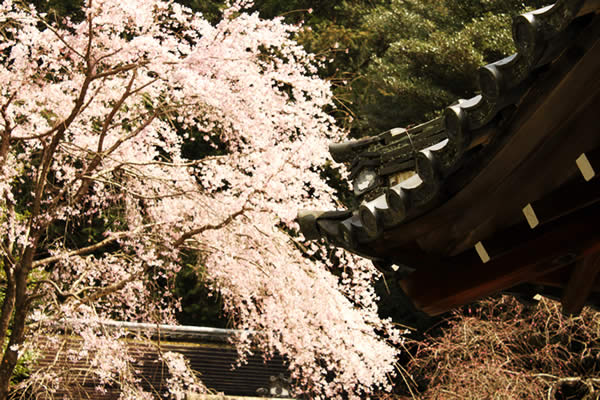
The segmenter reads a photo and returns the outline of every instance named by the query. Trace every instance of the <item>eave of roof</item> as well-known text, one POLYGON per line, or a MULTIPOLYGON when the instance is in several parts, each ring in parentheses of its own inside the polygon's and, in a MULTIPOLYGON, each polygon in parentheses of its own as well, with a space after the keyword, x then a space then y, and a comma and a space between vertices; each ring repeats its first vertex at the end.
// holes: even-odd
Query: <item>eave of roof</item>
MULTIPOLYGON (((569 85, 587 85, 588 103, 593 100, 595 85, 586 78, 595 71, 594 59, 599 59, 597 48, 598 24, 594 15, 600 8, 600 1, 560 0, 553 5, 516 17, 513 23, 513 37, 518 53, 480 69, 478 79, 481 94, 467 100, 460 100, 446 109, 442 121, 444 139, 423 148, 416 148, 411 158, 418 176, 395 185, 382 188, 383 194, 363 202, 358 210, 327 212, 301 212, 298 219, 303 232, 308 239, 323 237, 335 245, 376 260, 409 262, 411 255, 404 260, 392 260, 398 253, 397 248, 411 246, 421 253, 433 253, 447 256, 460 253, 498 227, 498 218, 484 228, 477 228, 477 223, 490 217, 479 213, 477 222, 461 222, 461 228, 456 230, 457 213, 465 212, 476 198, 474 189, 467 195, 460 196, 466 187, 480 184, 479 192, 490 191, 490 182, 478 176, 479 168, 498 157, 507 142, 517 137, 530 146, 540 144, 546 134, 538 135, 537 142, 521 131, 532 124, 530 119, 536 116, 538 126, 545 124, 534 113, 555 112, 562 98, 572 98, 574 90, 563 86, 565 75, 573 81, 569 85), (554 80, 555 88, 540 78, 554 80), (552 95, 553 104, 542 104, 552 95), (444 233, 434 232, 445 225, 444 233), (586 77, 577 75, 586 72, 586 77)), ((330 150, 336 160, 356 163, 366 155, 373 160, 385 153, 385 149, 397 142, 398 132, 386 132, 378 136, 331 146, 330 150)), ((553 188, 546 182, 523 196, 535 200, 539 192, 553 188)), ((580 115, 578 108, 569 103, 571 115, 560 115, 569 120, 580 115)), ((575 146, 574 151, 588 151, 595 142, 575 146)), ((567 176, 551 178, 563 184, 567 176)), ((556 116, 549 115, 548 121, 557 121, 556 116)))
POLYGON ((411 273, 396 276, 399 288, 418 310, 434 315, 508 289, 526 299, 540 292, 561 300, 564 312, 577 315, 585 303, 600 306, 600 237, 595 230, 600 209, 600 137, 597 133, 600 118, 600 0, 559 0, 554 5, 519 16, 513 22, 513 37, 518 53, 481 68, 477 77, 481 94, 467 100, 460 100, 446 108, 443 117, 409 129, 396 129, 373 137, 330 146, 334 160, 349 163, 355 180, 363 179, 356 195, 362 202, 359 209, 323 212, 301 211, 297 217, 306 239, 324 238, 332 244, 373 260, 376 266, 399 265, 411 273), (416 175, 395 184, 393 174, 403 168, 415 169, 416 175), (376 171, 377 179, 365 183, 373 174, 364 170, 376 171))

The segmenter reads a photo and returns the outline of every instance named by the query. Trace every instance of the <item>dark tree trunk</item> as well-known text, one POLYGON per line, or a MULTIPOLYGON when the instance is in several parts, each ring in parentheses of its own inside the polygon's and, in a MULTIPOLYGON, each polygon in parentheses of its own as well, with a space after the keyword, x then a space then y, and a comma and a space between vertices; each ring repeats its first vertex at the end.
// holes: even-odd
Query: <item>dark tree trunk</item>
POLYGON ((29 307, 29 300, 27 290, 27 278, 33 262, 34 247, 29 247, 25 252, 21 263, 16 266, 14 276, 15 280, 14 305, 14 317, 9 342, 4 352, 0 366, 0 399, 7 399, 10 392, 10 381, 18 360, 18 348, 23 344, 25 335, 25 325, 29 307))
POLYGON ((6 290, 0 313, 0 344, 4 344, 8 331, 10 321, 14 310, 16 294, 16 288, 14 275, 14 271, 9 266, 9 260, 5 257, 4 261, 6 280, 6 290))

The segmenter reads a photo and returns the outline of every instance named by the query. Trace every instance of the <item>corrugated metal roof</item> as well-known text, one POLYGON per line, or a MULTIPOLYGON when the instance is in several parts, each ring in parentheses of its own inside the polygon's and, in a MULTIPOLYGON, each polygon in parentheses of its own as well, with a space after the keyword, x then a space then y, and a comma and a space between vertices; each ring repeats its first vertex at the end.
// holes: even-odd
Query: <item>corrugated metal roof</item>
MULTIPOLYGON (((160 326, 160 340, 156 340, 157 325, 114 322, 108 322, 106 327, 124 328, 134 333, 154 336, 154 340, 144 340, 136 338, 122 339, 126 345, 127 353, 135 360, 131 366, 135 377, 139 379, 144 390, 155 393, 160 396, 167 392, 166 381, 169 376, 168 368, 159 359, 160 352, 176 352, 182 354, 190 363, 191 369, 197 373, 201 381, 213 391, 233 396, 257 396, 257 389, 270 387, 274 377, 288 374, 283 357, 277 356, 265 361, 262 353, 257 352, 247 357, 247 363, 235 368, 238 357, 237 350, 226 340, 237 331, 221 329, 198 327, 160 326)), ((57 341, 48 340, 40 343, 38 347, 39 355, 36 362, 31 368, 35 371, 46 369, 60 374, 61 380, 58 390, 52 396, 39 394, 38 399, 52 398, 61 399, 65 396, 72 399, 114 400, 119 398, 120 392, 118 383, 100 388, 100 379, 90 364, 93 358, 93 352, 82 358, 71 355, 82 351, 82 338, 64 335, 57 341)))

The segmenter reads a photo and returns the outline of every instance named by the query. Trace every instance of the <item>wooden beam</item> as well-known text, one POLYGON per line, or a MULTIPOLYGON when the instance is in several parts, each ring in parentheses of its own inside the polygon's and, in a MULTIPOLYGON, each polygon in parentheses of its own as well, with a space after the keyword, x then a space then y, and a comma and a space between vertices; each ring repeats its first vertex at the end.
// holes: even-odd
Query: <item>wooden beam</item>
POLYGON ((586 256, 576 264, 568 283, 564 291, 561 301, 564 313, 568 315, 576 315, 580 313, 587 299, 592 292, 596 279, 600 270, 600 251, 586 256))
POLYGON ((561 217, 600 201, 600 180, 596 179, 589 182, 586 182, 579 177, 555 190, 539 200, 535 201, 523 209, 529 224, 532 228, 548 223, 561 217), (537 222, 536 226, 531 226, 531 215, 527 217, 528 213, 534 215, 537 222))
MULTIPOLYGON (((413 301, 416 307, 430 315, 437 315, 456 307, 496 293, 522 283, 532 281, 553 271, 571 264, 582 255, 600 248, 600 231, 596 228, 600 223, 600 205, 594 205, 562 218, 536 230, 529 230, 531 235, 521 244, 483 264, 475 251, 471 250, 458 256, 447 259, 445 265, 433 267, 424 266, 399 282, 403 290, 413 301)), ((487 243, 500 243, 504 240, 513 242, 512 231, 499 232, 487 243)))
MULTIPOLYGON (((530 283, 537 285, 552 287, 557 288, 564 288, 567 284, 574 268, 575 264, 570 265, 566 266, 535 278, 534 280, 530 281, 530 283)), ((600 282, 595 282, 595 290, 600 290, 600 282)))
POLYGON ((466 184, 441 206, 386 232, 372 245, 380 256, 393 256, 406 242, 418 240, 424 250, 441 255, 458 255, 495 232, 514 223, 519 212, 527 203, 534 202, 578 173, 574 160, 583 152, 587 152, 600 146, 600 136, 593 131, 600 125, 600 114, 597 110, 600 99, 600 82, 597 77, 600 73, 600 42, 597 35, 600 30, 599 16, 573 42, 573 47, 568 50, 544 72, 543 79, 536 80, 505 127, 503 135, 499 135, 498 142, 483 153, 490 152, 476 165, 470 165, 448 178, 447 185, 452 185, 455 175, 466 174, 460 181, 466 184))
MULTIPOLYGON (((537 277, 529 283, 544 286, 558 288, 565 288, 567 285, 572 275, 574 268, 575 270, 576 263, 574 263, 544 275, 537 277)), ((599 274, 593 282, 592 288, 592 292, 600 294, 600 276, 599 274)))
POLYGON ((531 229, 539 230, 548 224, 560 218, 600 202, 600 179, 593 180, 588 183, 578 177, 548 194, 543 198, 527 205, 523 210, 526 222, 519 223, 505 229, 501 233, 479 242, 474 247, 484 263, 509 252, 534 238, 539 232, 532 232, 531 229))
MULTIPOLYGON (((502 235, 494 235, 475 244, 475 249, 481 260, 485 263, 510 251, 528 241, 538 233, 531 230, 541 230, 548 224, 560 218, 596 204, 600 203, 600 179, 594 179, 586 183, 581 176, 577 176, 564 185, 551 192, 544 197, 529 204, 522 210, 524 217, 521 222, 504 229, 502 235)), ((375 242, 371 248, 374 255, 385 253, 391 253, 390 259, 398 259, 404 264, 416 267, 430 264, 424 257, 429 253, 419 250, 420 256, 410 258, 404 255, 416 252, 414 243, 405 243, 401 246, 394 246, 394 240, 390 238, 387 242, 375 242), (381 243, 387 244, 388 249, 383 249, 381 243)), ((600 162, 600 147, 588 153, 594 155, 600 162)), ((438 260, 442 258, 438 256, 438 260)))

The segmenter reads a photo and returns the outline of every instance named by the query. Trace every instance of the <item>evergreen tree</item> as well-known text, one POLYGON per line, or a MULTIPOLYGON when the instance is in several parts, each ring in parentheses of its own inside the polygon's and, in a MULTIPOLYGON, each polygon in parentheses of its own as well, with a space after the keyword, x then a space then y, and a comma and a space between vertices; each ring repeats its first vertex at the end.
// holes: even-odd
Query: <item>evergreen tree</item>
MULTIPOLYGON (((515 52, 511 32, 511 21, 513 16, 527 11, 519 0, 487 1, 483 0, 467 2, 455 0, 391 0, 374 8, 362 18, 362 29, 369 32, 372 54, 366 66, 358 71, 358 76, 346 90, 351 92, 352 104, 358 117, 357 128, 359 135, 376 133, 390 128, 423 122, 433 117, 445 107, 459 98, 469 98, 477 92, 476 73, 480 66, 496 61, 515 52)), ((528 9, 542 7, 547 1, 536 0, 527 3, 528 9)))

